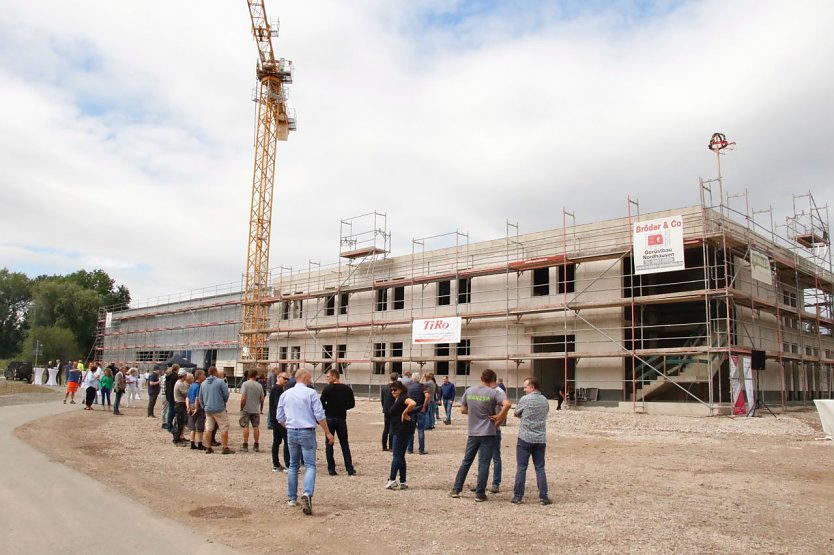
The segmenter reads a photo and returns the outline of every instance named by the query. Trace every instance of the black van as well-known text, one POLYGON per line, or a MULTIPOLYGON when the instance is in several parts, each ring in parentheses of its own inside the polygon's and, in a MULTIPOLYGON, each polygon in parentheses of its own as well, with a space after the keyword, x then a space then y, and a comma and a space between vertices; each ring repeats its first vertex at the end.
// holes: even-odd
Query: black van
POLYGON ((11 361, 9 364, 5 372, 5 376, 7 380, 15 380, 26 381, 27 383, 31 383, 33 378, 33 368, 32 363, 20 361, 11 361))

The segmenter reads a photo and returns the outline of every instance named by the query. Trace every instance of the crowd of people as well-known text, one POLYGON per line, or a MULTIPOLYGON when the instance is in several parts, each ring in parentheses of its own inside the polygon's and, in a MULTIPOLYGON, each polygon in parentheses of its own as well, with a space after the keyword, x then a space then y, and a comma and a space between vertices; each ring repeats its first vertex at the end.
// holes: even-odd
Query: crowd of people
MULTIPOLYGON (((272 471, 287 473, 287 506, 301 505, 304 514, 311 514, 316 478, 317 429, 321 428, 325 438, 325 453, 328 475, 338 475, 334 446, 338 438, 345 472, 349 477, 358 474, 350 451, 347 413, 356 406, 352 387, 341 382, 340 372, 334 367, 326 371, 327 384, 319 395, 313 386, 312 372, 304 367, 294 372, 275 367, 264 384, 257 370, 250 370, 240 388, 241 451, 248 452, 250 436, 253 452, 260 452, 260 419, 267 404, 267 428, 272 431, 272 471), (300 466, 305 467, 300 497, 298 493, 300 466)), ((164 371, 158 365, 141 377, 136 368, 113 364, 103 367, 93 361, 87 369, 79 360, 62 367, 67 385, 64 402, 76 403, 75 398, 81 388, 85 410, 94 410, 95 403, 119 416, 122 397, 127 393, 127 403, 140 400, 140 382, 147 384, 147 418, 157 418, 155 410, 159 396, 163 394, 161 427, 169 433, 175 446, 228 455, 236 453, 229 445, 229 420, 227 408, 230 392, 222 369, 188 371, 175 363, 164 371)), ((407 456, 414 453, 415 439, 419 456, 427 454, 426 434, 440 418, 440 404, 444 410, 443 424, 451 425, 457 389, 446 375, 439 385, 432 373, 421 375, 407 370, 401 375, 391 372, 388 385, 381 388, 380 400, 384 421, 380 447, 392 455, 386 490, 407 490, 407 456)), ((487 492, 499 493, 502 475, 501 452, 501 430, 512 408, 503 383, 489 368, 482 373, 479 384, 469 387, 460 398, 460 413, 467 418, 467 439, 462 460, 448 496, 459 499, 469 472, 477 455, 478 463, 476 484, 470 488, 476 502, 488 501, 487 492), (487 490, 490 466, 494 467, 491 485, 487 490)), ((540 504, 550 505, 545 469, 546 431, 549 404, 536 379, 530 376, 523 381, 524 395, 517 404, 513 415, 521 420, 516 450, 517 473, 514 480, 512 504, 523 503, 527 467, 533 459, 540 504)))
POLYGON ((59 385, 64 378, 66 382, 66 391, 62 403, 76 404, 76 395, 81 394, 84 410, 94 410, 93 405, 101 405, 102 410, 112 411, 113 415, 122 415, 120 408, 123 397, 127 394, 126 404, 129 408, 132 400, 137 403, 141 401, 138 370, 124 365, 118 365, 114 363, 104 366, 97 362, 93 362, 87 367, 80 361, 75 361, 64 364, 59 360, 49 362, 49 368, 57 368, 56 376, 59 385))

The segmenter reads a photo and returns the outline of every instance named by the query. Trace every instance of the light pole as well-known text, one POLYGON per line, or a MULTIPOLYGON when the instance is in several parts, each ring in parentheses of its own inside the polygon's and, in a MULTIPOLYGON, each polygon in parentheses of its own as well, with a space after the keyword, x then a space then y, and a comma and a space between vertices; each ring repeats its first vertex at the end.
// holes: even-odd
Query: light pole
POLYGON ((40 354, 42 344, 39 340, 35 339, 34 342, 34 367, 37 368, 38 366, 38 357, 40 354))

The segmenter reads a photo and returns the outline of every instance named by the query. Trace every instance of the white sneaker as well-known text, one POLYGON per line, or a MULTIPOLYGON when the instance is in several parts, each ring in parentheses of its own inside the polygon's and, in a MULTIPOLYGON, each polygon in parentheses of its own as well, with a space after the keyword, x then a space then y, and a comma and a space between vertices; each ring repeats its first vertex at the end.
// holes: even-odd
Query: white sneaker
POLYGON ((408 488, 407 484, 405 482, 401 482, 399 485, 399 489, 402 490, 407 490, 408 488))
POLYGON ((396 480, 389 480, 386 486, 385 485, 386 489, 393 490, 397 490, 399 486, 396 480))
POLYGON ((297 502, 294 500, 290 500, 287 502, 287 506, 289 507, 293 507, 297 506, 297 502))

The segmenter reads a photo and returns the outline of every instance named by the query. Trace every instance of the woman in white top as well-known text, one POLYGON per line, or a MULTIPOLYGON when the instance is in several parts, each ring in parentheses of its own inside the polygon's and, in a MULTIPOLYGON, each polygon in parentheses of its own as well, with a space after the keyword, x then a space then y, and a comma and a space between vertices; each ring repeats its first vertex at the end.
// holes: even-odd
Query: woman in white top
POLYGON ((138 376, 138 372, 136 368, 131 368, 126 376, 127 390, 127 400, 126 405, 129 409, 131 405, 131 400, 142 401, 139 395, 138 376))
POLYGON ((85 392, 85 406, 84 410, 93 410, 92 405, 96 398, 98 382, 99 381, 96 375, 95 368, 90 368, 84 374, 82 382, 82 388, 85 392))

